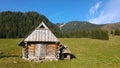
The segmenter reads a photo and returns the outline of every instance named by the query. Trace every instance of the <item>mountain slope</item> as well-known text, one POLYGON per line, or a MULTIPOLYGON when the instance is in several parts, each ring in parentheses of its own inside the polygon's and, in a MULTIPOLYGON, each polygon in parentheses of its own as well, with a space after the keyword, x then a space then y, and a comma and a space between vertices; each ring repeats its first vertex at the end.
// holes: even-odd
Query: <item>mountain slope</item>
POLYGON ((107 24, 102 27, 103 30, 112 31, 116 30, 120 30, 120 22, 116 22, 118 23, 107 24))
POLYGON ((96 28, 100 28, 104 25, 98 25, 87 22, 76 21, 72 21, 70 22, 61 24, 57 24, 59 27, 61 31, 66 32, 70 32, 82 30, 88 30, 96 28))
POLYGON ((109 32, 117 30, 120 30, 120 22, 113 23, 109 24, 103 24, 101 25, 93 24, 89 22, 73 21, 66 23, 57 23, 57 27, 58 25, 60 29, 62 32, 72 32, 82 30, 87 30, 96 29, 100 29, 105 30, 109 32))

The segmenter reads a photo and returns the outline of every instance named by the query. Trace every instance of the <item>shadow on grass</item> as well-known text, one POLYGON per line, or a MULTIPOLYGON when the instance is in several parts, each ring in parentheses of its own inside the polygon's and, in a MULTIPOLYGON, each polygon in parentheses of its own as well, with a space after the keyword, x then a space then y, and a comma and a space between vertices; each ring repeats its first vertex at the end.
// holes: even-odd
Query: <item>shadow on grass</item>
POLYGON ((19 55, 7 54, 0 54, 0 60, 1 58, 5 58, 16 57, 23 57, 19 55))
POLYGON ((73 54, 71 54, 71 59, 75 59, 77 57, 73 54))

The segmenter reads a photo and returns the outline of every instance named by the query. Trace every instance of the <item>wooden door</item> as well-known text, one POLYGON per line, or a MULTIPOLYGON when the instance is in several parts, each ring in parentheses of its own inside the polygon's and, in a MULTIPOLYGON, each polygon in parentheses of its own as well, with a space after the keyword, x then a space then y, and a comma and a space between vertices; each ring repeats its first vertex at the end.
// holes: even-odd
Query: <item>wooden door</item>
POLYGON ((35 56, 38 57, 45 57, 46 55, 46 44, 36 44, 35 56))

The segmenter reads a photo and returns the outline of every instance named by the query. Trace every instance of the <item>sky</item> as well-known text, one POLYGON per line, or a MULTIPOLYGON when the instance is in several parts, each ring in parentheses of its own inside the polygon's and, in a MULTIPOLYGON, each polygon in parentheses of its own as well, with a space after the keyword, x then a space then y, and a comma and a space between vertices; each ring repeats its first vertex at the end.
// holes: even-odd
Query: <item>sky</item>
POLYGON ((72 21, 86 21, 96 24, 105 24, 109 23, 120 22, 120 7, 119 9, 120 4, 120 0, 0 0, 0 12, 7 11, 19 11, 23 12, 34 11, 40 13, 38 14, 42 14, 48 18, 51 22, 56 23, 62 23, 72 21))

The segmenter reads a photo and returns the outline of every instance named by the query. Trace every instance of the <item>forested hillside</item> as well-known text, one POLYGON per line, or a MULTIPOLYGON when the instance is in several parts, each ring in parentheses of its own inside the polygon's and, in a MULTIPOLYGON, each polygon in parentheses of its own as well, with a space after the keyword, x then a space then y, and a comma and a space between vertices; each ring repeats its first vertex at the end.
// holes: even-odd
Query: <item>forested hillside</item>
POLYGON ((120 35, 120 22, 115 23, 109 24, 104 25, 101 29, 105 30, 109 32, 109 34, 116 35, 120 35))
POLYGON ((56 24, 60 29, 62 33, 63 34, 59 36, 62 37, 72 38, 70 37, 75 38, 88 38, 101 39, 108 40, 109 38, 108 32, 109 31, 105 30, 100 29, 105 25, 99 25, 93 24, 89 22, 85 21, 70 21, 72 22, 64 23, 58 23, 56 24))
MULTIPOLYGON (((98 40, 101 36, 101 31, 102 33, 102 34, 106 32, 111 35, 120 35, 120 22, 113 23, 107 24, 93 24, 89 22, 83 21, 70 21, 72 22, 62 23, 58 23, 56 24, 64 34, 65 32, 66 34, 65 38, 66 36, 69 37, 93 37, 91 38, 96 37, 97 37, 98 40), (92 35, 95 34, 94 36, 92 35)), ((102 37, 103 39, 103 36, 102 37)))
POLYGON ((0 12, 0 38, 22 38, 29 34, 32 31, 43 21, 52 31, 57 37, 72 38, 79 38, 84 37, 88 38, 103 39, 109 39, 108 34, 109 31, 109 34, 116 35, 120 35, 120 23, 110 24, 105 24, 99 25, 93 24, 89 22, 83 21, 73 21, 66 23, 61 24, 61 23, 54 24, 47 19, 47 17, 36 12, 17 12, 7 11, 3 11, 5 12, 0 12))
POLYGON ((33 30, 35 30, 33 29, 41 23, 41 21, 44 21, 47 26, 54 32, 55 32, 56 35, 57 35, 56 33, 60 31, 59 30, 58 26, 57 26, 52 23, 43 15, 39 14, 36 12, 24 12, 26 13, 20 12, 16 12, 7 11, 3 12, 0 12, 0 38, 22 38, 26 36, 27 34, 33 30))

